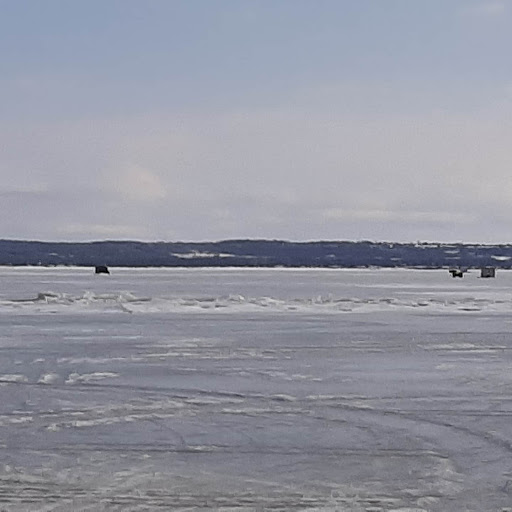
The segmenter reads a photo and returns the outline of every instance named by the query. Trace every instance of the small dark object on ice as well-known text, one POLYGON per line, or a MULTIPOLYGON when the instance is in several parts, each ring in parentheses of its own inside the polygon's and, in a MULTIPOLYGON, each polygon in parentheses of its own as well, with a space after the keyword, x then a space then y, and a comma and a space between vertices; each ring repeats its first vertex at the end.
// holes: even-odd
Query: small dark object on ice
POLYGON ((455 268, 451 268, 450 270, 449 268, 449 273, 451 274, 453 278, 457 277, 462 278, 466 270, 464 269, 455 268))
POLYGON ((481 270, 481 276, 479 277, 486 278, 495 278, 496 272, 496 268, 494 267, 482 267, 481 270))
POLYGON ((95 274, 110 274, 108 267, 104 265, 100 265, 95 267, 95 274))

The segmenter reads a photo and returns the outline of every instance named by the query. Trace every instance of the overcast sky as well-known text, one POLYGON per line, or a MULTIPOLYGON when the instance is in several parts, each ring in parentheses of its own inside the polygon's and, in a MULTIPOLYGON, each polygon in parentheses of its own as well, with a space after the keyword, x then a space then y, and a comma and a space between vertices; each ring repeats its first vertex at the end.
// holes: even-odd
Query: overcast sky
POLYGON ((188 241, 252 238, 413 241, 512 242, 512 1, 489 0, 0 0, 0 238, 79 241, 113 239, 188 241))

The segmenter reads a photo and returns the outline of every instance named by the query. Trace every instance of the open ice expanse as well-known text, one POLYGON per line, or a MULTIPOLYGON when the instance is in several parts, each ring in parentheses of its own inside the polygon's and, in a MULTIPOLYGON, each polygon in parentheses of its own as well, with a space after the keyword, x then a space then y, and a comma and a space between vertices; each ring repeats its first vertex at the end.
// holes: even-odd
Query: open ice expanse
POLYGON ((446 270, 178 269, 111 269, 112 275, 93 276, 93 269, 69 268, 0 268, 0 511, 302 510, 307 511, 483 512, 512 510, 512 272, 498 271, 496 279, 480 279, 476 270, 453 280, 446 270))

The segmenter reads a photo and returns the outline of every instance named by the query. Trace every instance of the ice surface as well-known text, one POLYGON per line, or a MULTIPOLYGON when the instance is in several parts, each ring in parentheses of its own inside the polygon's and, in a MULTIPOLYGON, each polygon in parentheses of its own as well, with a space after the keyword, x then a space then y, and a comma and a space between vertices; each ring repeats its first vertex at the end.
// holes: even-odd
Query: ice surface
POLYGON ((496 279, 478 279, 478 272, 469 272, 462 280, 453 280, 446 271, 393 270, 185 269, 112 269, 111 276, 95 276, 90 268, 2 268, 0 298, 0 510, 17 511, 289 510, 358 511, 502 511, 512 507, 512 369, 511 347, 512 273, 500 270, 496 279))

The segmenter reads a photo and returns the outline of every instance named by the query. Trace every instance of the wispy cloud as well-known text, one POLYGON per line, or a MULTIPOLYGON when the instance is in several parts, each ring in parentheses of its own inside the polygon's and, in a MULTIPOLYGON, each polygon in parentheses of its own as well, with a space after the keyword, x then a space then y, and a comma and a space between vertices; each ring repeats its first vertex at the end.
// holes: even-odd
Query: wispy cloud
POLYGON ((123 238, 146 238, 147 232, 139 226, 135 225, 107 224, 98 224, 76 223, 69 224, 65 223, 57 228, 57 233, 67 239, 87 239, 94 240, 108 238, 112 238, 116 239, 123 238))
MULTIPOLYGON (((338 238, 366 238, 396 240, 441 239, 504 240, 512 228, 512 178, 510 174, 511 105, 503 93, 501 105, 464 112, 437 108, 437 98, 420 105, 421 97, 409 96, 417 102, 407 112, 390 91, 385 110, 361 107, 366 97, 373 97, 370 85, 361 93, 340 86, 322 89, 323 104, 316 96, 309 101, 293 99, 282 106, 175 116, 167 115, 97 120, 92 131, 90 120, 31 127, 31 144, 22 152, 18 132, 12 124, 0 130, 7 144, 20 148, 0 164, 5 170, 2 187, 10 192, 0 203, 0 230, 8 237, 63 239, 127 238, 200 240, 239 237, 269 237, 293 239, 338 238)), ((397 85, 395 95, 403 97, 403 90, 397 85)))
POLYGON ((137 202, 150 202, 164 199, 167 195, 166 186, 158 174, 148 169, 135 164, 129 164, 125 165, 120 165, 118 169, 106 173, 105 182, 110 185, 111 190, 115 193, 120 195, 124 199, 137 202))
POLYGON ((464 224, 468 224, 476 220, 475 215, 464 212, 457 212, 447 211, 443 212, 437 211, 417 211, 397 210, 393 211, 387 210, 348 210, 332 208, 325 210, 323 214, 326 220, 362 221, 381 222, 394 222, 403 221, 411 223, 424 224, 449 224, 453 225, 464 224))

